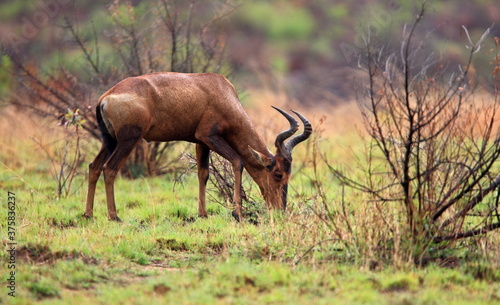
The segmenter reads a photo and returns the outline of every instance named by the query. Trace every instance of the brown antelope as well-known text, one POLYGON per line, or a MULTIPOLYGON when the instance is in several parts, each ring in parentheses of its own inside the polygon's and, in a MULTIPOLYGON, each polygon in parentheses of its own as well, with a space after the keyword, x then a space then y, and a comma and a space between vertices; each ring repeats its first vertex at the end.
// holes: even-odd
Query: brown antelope
POLYGON ((119 170, 133 149, 142 138, 148 141, 168 141, 181 140, 196 143, 196 154, 199 184, 198 214, 202 217, 207 217, 205 202, 206 185, 209 174, 209 155, 212 150, 231 162, 234 172, 234 201, 235 209, 232 214, 238 221, 242 218, 241 192, 242 171, 244 167, 259 187, 268 207, 285 210, 288 180, 291 173, 292 149, 311 135, 312 127, 308 120, 298 113, 293 111, 305 125, 303 133, 292 138, 285 145, 284 141, 292 136, 298 129, 298 124, 294 117, 275 107, 290 123, 290 128, 277 136, 275 142, 277 153, 273 155, 255 130, 254 126, 241 105, 233 85, 224 76, 209 73, 195 74, 171 73, 155 73, 124 79, 101 96, 96 107, 97 121, 103 137, 103 146, 89 167, 89 179, 88 192, 84 217, 92 217, 96 184, 102 170, 104 174, 107 202, 108 216, 110 220, 120 221, 117 215, 114 196, 114 181, 119 170))

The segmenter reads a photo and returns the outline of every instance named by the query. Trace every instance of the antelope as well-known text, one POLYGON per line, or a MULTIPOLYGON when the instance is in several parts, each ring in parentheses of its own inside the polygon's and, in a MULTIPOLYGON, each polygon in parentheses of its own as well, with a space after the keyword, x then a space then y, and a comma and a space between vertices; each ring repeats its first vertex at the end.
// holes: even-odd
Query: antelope
POLYGON ((291 172, 292 150, 298 144, 306 140, 312 134, 312 126, 308 120, 299 113, 292 110, 304 124, 304 131, 285 142, 289 138, 300 128, 297 121, 291 114, 272 106, 287 119, 290 125, 289 129, 278 134, 275 141, 276 154, 272 154, 256 131, 254 125, 241 105, 234 87, 224 76, 211 73, 196 73, 190 74, 166 72, 160 72, 124 79, 106 92, 99 99, 96 108, 96 117, 103 141, 101 149, 89 166, 88 192, 84 217, 92 218, 96 184, 103 171, 106 192, 108 219, 114 221, 121 221, 117 214, 114 195, 114 182, 118 172, 131 152, 141 139, 149 141, 186 141, 195 143, 199 185, 198 212, 199 217, 207 217, 206 204, 206 186, 209 175, 209 157, 212 150, 231 162, 234 173, 233 217, 240 221, 242 217, 242 199, 241 194, 242 172, 244 168, 258 185, 268 207, 272 209, 286 209, 288 183, 291 172))

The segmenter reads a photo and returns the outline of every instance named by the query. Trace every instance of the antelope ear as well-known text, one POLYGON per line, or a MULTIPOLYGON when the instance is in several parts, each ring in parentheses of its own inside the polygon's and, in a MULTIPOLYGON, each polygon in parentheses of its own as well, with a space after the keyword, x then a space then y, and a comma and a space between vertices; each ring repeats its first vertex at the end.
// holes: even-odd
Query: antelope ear
POLYGON ((273 164, 272 159, 257 151, 252 148, 253 147, 248 146, 248 148, 253 157, 257 160, 258 163, 265 167, 271 166, 273 164))

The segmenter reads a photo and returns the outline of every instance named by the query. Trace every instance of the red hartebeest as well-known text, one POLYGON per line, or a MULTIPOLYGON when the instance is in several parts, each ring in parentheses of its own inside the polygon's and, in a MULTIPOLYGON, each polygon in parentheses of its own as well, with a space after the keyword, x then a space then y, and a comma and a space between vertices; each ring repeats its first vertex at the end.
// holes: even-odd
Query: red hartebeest
POLYGON ((242 218, 241 197, 242 171, 244 167, 258 185, 269 208, 285 209, 286 203, 288 180, 291 172, 292 150, 297 144, 307 139, 312 134, 312 126, 306 118, 294 111, 304 125, 303 133, 292 138, 285 145, 284 141, 292 136, 298 129, 298 123, 291 115, 275 107, 290 123, 290 128, 278 135, 275 141, 276 154, 272 154, 256 131, 253 124, 241 105, 233 85, 224 76, 209 73, 195 74, 171 73, 153 73, 123 80, 101 96, 96 107, 96 114, 99 127, 102 133, 103 143, 101 150, 89 166, 89 179, 88 192, 84 217, 92 217, 96 183, 102 170, 104 174, 109 219, 119 221, 116 210, 114 195, 114 181, 119 170, 133 149, 142 138, 148 141, 170 141, 181 140, 196 143, 196 154, 199 184, 199 216, 207 217, 205 205, 206 184, 209 176, 209 156, 211 149, 231 162, 235 175, 233 216, 238 220, 242 218))

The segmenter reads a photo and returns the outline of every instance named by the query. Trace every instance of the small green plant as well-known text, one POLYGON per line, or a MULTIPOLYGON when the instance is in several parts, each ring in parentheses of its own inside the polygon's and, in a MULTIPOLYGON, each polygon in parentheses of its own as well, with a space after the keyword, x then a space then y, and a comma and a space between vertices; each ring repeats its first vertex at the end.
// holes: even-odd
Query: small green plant
MULTIPOLYGON (((57 176, 58 186, 58 196, 60 196, 64 189, 64 195, 67 196, 70 192, 72 183, 78 167, 83 161, 80 144, 81 138, 80 130, 86 122, 85 116, 82 115, 80 109, 73 110, 69 109, 64 115, 59 123, 61 126, 65 126, 66 130, 73 128, 73 131, 69 130, 68 137, 65 138, 64 154, 61 163, 59 175, 57 176), (75 141, 73 152, 74 155, 72 160, 68 160, 68 154, 70 154, 71 146, 71 140, 75 141)), ((87 110, 90 111, 91 106, 87 106, 87 110)))
MULTIPOLYGON (((64 146, 55 153, 52 152, 52 148, 48 145, 43 144, 42 140, 34 138, 33 139, 41 148, 50 160, 52 167, 52 174, 57 184, 57 197, 60 198, 62 196, 67 197, 70 193, 73 180, 77 172, 77 170, 83 161, 83 157, 81 149, 81 143, 82 137, 80 132, 83 125, 86 121, 85 117, 79 109, 72 110, 68 108, 67 112, 59 117, 58 125, 65 128, 64 146)), ((86 110, 90 112, 90 105, 86 110)))

